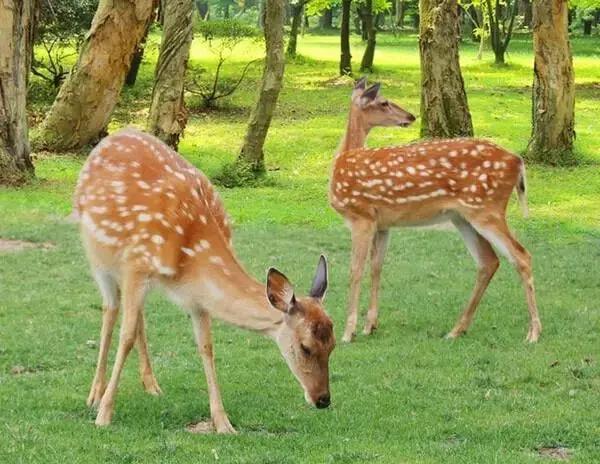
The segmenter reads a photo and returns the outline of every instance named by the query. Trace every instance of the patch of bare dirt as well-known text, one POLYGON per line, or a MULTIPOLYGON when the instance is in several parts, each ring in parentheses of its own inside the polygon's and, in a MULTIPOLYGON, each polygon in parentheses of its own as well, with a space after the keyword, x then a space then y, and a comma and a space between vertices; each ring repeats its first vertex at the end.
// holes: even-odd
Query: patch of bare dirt
POLYGON ((33 248, 38 248, 46 250, 55 248, 55 245, 49 242, 44 242, 40 243, 25 241, 17 240, 13 240, 0 238, 0 253, 17 252, 33 248))
POLYGON ((215 431, 213 424, 211 420, 206 420, 204 421, 192 422, 186 426, 186 430, 191 433, 198 434, 205 434, 214 433, 215 431))
POLYGON ((557 460, 566 461, 570 460, 572 456, 572 451, 568 448, 560 446, 556 446, 554 447, 542 447, 538 449, 538 454, 542 457, 553 459, 557 460))

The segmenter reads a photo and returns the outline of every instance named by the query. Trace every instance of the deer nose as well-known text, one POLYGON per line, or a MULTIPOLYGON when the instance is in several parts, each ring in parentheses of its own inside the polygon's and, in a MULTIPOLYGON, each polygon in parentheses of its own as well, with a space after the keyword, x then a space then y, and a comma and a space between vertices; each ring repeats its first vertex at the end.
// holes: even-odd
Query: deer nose
POLYGON ((331 401, 330 400, 330 394, 328 393, 320 396, 315 404, 317 408, 321 409, 326 408, 330 405, 331 401))
POLYGON ((409 113, 408 118, 411 121, 415 121, 416 119, 416 117, 412 114, 409 113))

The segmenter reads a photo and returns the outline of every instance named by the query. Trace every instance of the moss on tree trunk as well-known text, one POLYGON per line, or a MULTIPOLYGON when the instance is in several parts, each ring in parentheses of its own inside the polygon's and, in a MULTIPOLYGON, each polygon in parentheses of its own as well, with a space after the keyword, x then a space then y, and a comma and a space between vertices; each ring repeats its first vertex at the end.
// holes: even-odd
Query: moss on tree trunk
POLYGON ((242 147, 236 164, 244 169, 249 168, 251 172, 258 173, 264 172, 264 158, 263 147, 277 101, 281 89, 285 65, 284 52, 283 29, 285 17, 285 8, 283 0, 266 0, 265 13, 264 33, 266 45, 266 56, 257 103, 251 115, 242 147))
POLYGON ((573 145, 575 136, 574 125, 574 110, 575 92, 571 50, 568 35, 568 5, 566 0, 536 0, 533 4, 533 30, 535 59, 534 64, 534 78, 532 96, 532 133, 527 150, 527 158, 550 164, 568 164, 574 162, 573 145))
POLYGON ((440 137, 473 136, 473 129, 463 79, 460 68, 458 47, 459 39, 458 9, 456 0, 420 0, 420 35, 419 40, 421 64, 421 137, 440 137))
POLYGON ((33 41, 33 29, 35 0, 24 0, 16 2, 0 2, 0 185, 15 185, 24 183, 34 175, 34 169, 30 157, 26 105, 27 82, 31 61, 33 41))
POLYGON ((192 37, 192 26, 193 0, 172 0, 165 4, 163 34, 158 61, 156 67, 154 84, 151 104, 148 121, 148 130, 173 148, 177 149, 180 136, 186 126, 187 116, 183 95, 187 65, 192 37))
POLYGON ((153 0, 100 0, 91 28, 82 45, 77 62, 62 86, 49 113, 44 120, 39 137, 39 144, 47 149, 58 151, 77 148, 94 142, 104 134, 112 113, 117 101, 132 60, 132 56, 142 38, 153 9, 153 0))

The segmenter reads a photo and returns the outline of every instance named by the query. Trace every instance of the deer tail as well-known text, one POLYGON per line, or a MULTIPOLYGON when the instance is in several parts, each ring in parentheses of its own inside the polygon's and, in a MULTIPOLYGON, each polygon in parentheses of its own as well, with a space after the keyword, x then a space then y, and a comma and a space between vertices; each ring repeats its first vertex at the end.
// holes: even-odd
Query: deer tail
POLYGON ((525 164, 523 160, 521 160, 520 171, 518 177, 516 186, 516 190, 518 201, 521 207, 524 216, 526 219, 529 215, 529 211, 527 197, 527 188, 526 175, 525 164))

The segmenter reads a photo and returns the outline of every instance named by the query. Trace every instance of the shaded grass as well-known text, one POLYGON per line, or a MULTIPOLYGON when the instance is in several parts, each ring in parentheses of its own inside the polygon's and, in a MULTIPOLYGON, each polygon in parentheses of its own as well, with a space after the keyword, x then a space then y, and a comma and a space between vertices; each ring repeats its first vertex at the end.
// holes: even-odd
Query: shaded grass
MULTIPOLYGON (((573 463, 600 461, 600 372, 598 350, 600 323, 600 180, 597 117, 600 48, 597 40, 573 39, 577 85, 577 148, 587 164, 568 170, 528 166, 531 219, 525 222, 511 203, 509 217, 524 245, 532 252, 544 332, 538 346, 523 344, 528 318, 520 282, 506 261, 491 285, 469 335, 450 344, 442 339, 467 299, 476 269, 457 234, 440 231, 402 230, 394 234, 382 279, 381 328, 372 338, 359 337, 353 346, 337 346, 331 361, 333 405, 328 411, 315 411, 304 404, 300 390, 269 340, 217 323, 215 329, 217 365, 226 408, 240 435, 229 437, 185 433, 186 424, 209 416, 206 387, 186 317, 157 293, 147 303, 148 333, 157 376, 165 395, 160 398, 148 397, 140 387, 133 354, 124 372, 113 426, 96 430, 93 415, 84 405, 98 353, 86 343, 99 337, 100 299, 90 277, 74 226, 62 220, 70 212, 70 196, 85 154, 37 157, 37 182, 20 190, 0 190, 0 237, 56 243, 54 250, 32 249, 0 258, 0 462, 103 462, 348 463, 352 462, 423 463, 541 462, 536 449, 560 444, 573 450, 573 463), (14 366, 23 366, 24 373, 12 373, 14 366)), ((279 267, 297 284, 300 293, 307 289, 320 252, 327 253, 332 275, 326 304, 341 336, 348 283, 349 233, 328 205, 326 193, 331 158, 345 124, 350 84, 337 81, 337 38, 332 36, 304 36, 298 46, 304 58, 288 65, 284 89, 266 146, 268 174, 274 185, 221 191, 235 223, 235 247, 252 274, 262 276, 270 264, 279 267)), ((476 132, 520 153, 526 146, 530 126, 531 42, 518 35, 511 44, 508 67, 491 66, 491 52, 482 63, 475 60, 476 46, 465 41, 461 56, 476 132)), ((180 153, 211 176, 236 157, 260 73, 257 67, 239 92, 227 102, 228 112, 193 113, 180 146, 180 153)), ((410 111, 419 112, 419 74, 416 35, 379 35, 374 78, 383 82, 384 93, 410 111)), ((129 124, 144 126, 157 50, 150 45, 135 88, 126 89, 110 129, 129 124)), ((374 146, 404 143, 418 138, 418 128, 375 130, 368 142, 374 146)), ((262 51, 254 47, 241 48, 226 72, 233 74, 262 51)), ((201 66, 210 66, 214 58, 196 41, 190 59, 201 66)), ((362 43, 353 40, 355 62, 360 59, 362 43)), ((32 106, 42 113, 49 104, 41 99, 32 106)))

